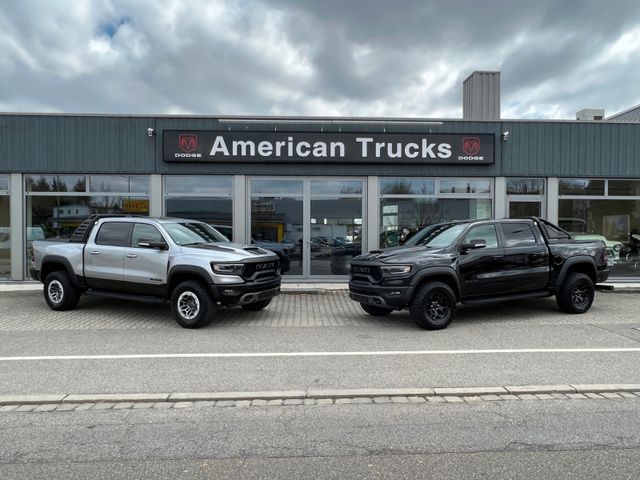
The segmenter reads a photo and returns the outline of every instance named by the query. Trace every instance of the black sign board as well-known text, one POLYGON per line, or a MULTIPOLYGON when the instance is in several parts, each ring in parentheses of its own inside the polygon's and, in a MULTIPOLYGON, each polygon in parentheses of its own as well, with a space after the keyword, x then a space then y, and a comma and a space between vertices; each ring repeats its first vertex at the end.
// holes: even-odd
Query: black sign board
POLYGON ((313 163, 362 163, 463 164, 494 164, 494 134, 347 133, 265 132, 225 131, 178 131, 168 130, 163 132, 163 159, 168 162, 234 162, 313 163))

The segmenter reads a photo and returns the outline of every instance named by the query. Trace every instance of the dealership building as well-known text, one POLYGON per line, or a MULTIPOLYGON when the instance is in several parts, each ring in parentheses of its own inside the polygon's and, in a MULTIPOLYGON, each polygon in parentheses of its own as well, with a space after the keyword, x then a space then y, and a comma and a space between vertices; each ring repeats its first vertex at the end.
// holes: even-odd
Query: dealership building
POLYGON ((602 110, 581 110, 575 120, 501 120, 499 72, 475 72, 463 82, 463 119, 271 117, 128 115, 0 114, 0 281, 29 280, 30 244, 37 239, 66 239, 90 213, 115 213, 192 218, 208 222, 234 240, 289 251, 292 267, 285 275, 287 281, 347 281, 349 258, 362 251, 397 245, 419 228, 439 222, 471 218, 542 216, 583 238, 601 238, 608 244, 613 281, 640 281, 640 106, 607 118, 602 110))

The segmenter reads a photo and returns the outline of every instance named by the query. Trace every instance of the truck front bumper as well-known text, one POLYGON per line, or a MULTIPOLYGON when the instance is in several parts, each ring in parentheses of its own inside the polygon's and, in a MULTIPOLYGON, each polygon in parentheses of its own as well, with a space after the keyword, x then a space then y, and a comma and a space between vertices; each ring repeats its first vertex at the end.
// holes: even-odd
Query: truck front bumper
POLYGON ((222 285, 213 286, 215 289, 214 295, 220 300, 222 304, 229 307, 245 305, 273 298, 280 293, 281 280, 280 279, 269 282, 261 283, 253 283, 222 285))
POLYGON ((362 304, 394 309, 401 309, 407 306, 410 302, 415 287, 411 286, 382 286, 350 282, 349 285, 349 295, 351 299, 362 304))

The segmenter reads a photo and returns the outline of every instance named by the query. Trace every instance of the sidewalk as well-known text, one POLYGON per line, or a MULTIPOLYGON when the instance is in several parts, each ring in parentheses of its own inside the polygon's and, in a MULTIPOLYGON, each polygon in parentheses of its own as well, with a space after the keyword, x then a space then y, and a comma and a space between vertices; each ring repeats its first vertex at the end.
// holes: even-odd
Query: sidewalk
MULTIPOLYGON (((283 293, 314 293, 334 291, 345 291, 349 289, 347 281, 338 283, 295 283, 283 282, 281 289, 283 293)), ((37 291, 42 289, 42 284, 38 282, 27 281, 21 282, 0 282, 0 292, 27 291, 37 291)), ((597 285, 598 289, 620 292, 640 292, 640 282, 636 283, 614 282, 607 282, 597 285)))

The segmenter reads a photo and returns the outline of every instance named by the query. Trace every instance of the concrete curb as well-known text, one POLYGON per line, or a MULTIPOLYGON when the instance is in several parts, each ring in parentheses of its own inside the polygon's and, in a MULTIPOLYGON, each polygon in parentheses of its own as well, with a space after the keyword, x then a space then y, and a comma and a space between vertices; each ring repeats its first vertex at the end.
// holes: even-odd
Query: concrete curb
POLYGON ((393 397, 476 397, 484 395, 494 396, 501 395, 582 394, 633 392, 640 392, 640 384, 577 384, 575 385, 533 385, 494 387, 424 388, 312 390, 244 392, 216 392, 188 393, 184 392, 168 393, 74 394, 18 395, 0 395, 0 406, 13 405, 108 403, 129 403, 166 402, 170 403, 204 401, 219 401, 290 400, 393 397))

